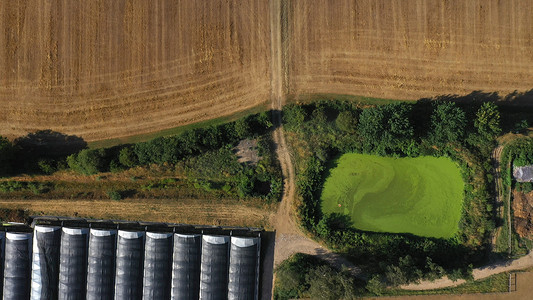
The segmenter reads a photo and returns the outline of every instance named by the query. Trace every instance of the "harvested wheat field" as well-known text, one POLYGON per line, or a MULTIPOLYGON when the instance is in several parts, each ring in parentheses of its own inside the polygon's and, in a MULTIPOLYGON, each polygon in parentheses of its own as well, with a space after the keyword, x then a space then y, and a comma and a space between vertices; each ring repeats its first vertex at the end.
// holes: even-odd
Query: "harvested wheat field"
POLYGON ((269 228, 269 221, 272 213, 267 209, 246 205, 233 201, 193 199, 181 199, 177 200, 165 199, 155 199, 145 200, 128 199, 119 201, 99 200, 74 200, 70 199, 48 200, 0 200, 0 207, 29 210, 32 214, 43 215, 73 216, 86 218, 109 219, 116 219, 136 221, 164 222, 193 224, 239 226, 264 227, 269 228))
POLYGON ((362 0, 282 1, 279 10, 277 1, 241 0, 184 1, 104 0, 79 1, 57 0, 13 0, 0 3, 0 135, 16 137, 42 128, 80 136, 88 142, 154 132, 245 111, 254 107, 267 106, 271 92, 271 78, 281 78, 284 92, 296 97, 316 93, 343 94, 395 99, 414 99, 445 94, 463 94, 478 90, 503 93, 530 90, 533 77, 533 2, 526 0, 504 1, 490 0, 416 1, 362 0), (272 52, 281 59, 272 63, 272 52))
POLYGON ((267 103, 270 95, 270 19, 267 1, 185 1, 165 0, 151 1, 139 0, 43 1, 18 0, 0 2, 0 134, 13 137, 39 129, 50 129, 64 133, 78 135, 89 141, 146 133, 231 114, 267 103))
POLYGON ((502 1, 493 0, 411 1, 370 0, 362 1, 337 0, 323 1, 291 1, 286 7, 285 46, 289 56, 287 70, 288 93, 295 95, 318 93, 346 94, 395 99, 413 99, 445 94, 463 94, 478 90, 503 93, 533 89, 533 2, 528 0, 502 1))

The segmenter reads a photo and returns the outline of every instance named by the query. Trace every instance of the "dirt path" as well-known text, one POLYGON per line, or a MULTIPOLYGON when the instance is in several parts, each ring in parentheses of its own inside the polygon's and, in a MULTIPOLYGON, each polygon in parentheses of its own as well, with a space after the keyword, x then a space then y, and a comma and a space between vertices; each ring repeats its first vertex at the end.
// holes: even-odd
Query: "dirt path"
POLYGON ((282 4, 280 0, 270 1, 271 17, 271 49, 272 53, 271 74, 271 94, 272 108, 274 112, 273 118, 274 124, 277 128, 274 133, 274 141, 276 144, 276 151, 281 167, 284 179, 284 190, 281 202, 279 208, 272 221, 276 231, 274 261, 274 265, 276 266, 291 255, 298 252, 316 255, 328 261, 335 266, 339 267, 344 264, 354 271, 359 271, 355 266, 340 256, 331 252, 318 243, 305 236, 299 228, 294 220, 293 209, 293 202, 295 195, 295 179, 294 168, 287 146, 281 120, 281 110, 285 100, 286 71, 285 73, 286 64, 282 61, 286 57, 283 50, 287 48, 283 40, 286 36, 282 31, 287 29, 282 26, 283 18, 287 18, 286 6, 282 4))
POLYGON ((369 298, 375 300, 418 300, 416 299, 425 300, 427 299, 432 300, 480 300, 478 299, 487 300, 514 300, 531 299, 531 282, 533 282, 533 272, 526 272, 522 273, 517 273, 516 287, 516 291, 499 293, 491 293, 459 294, 426 295, 404 296, 395 296, 387 297, 369 298))
MULTIPOLYGON (((530 254, 517 259, 497 262, 483 267, 474 269, 473 274, 474 280, 478 280, 500 273, 516 270, 520 270, 533 267, 533 252, 528 253, 530 254)), ((428 282, 424 281, 419 284, 412 284, 404 286, 401 288, 413 290, 426 290, 442 288, 456 286, 466 282, 464 280, 452 281, 447 278, 443 278, 432 282, 428 282)))
MULTIPOLYGON (((503 147, 499 146, 493 151, 492 155, 493 165, 495 172, 494 176, 495 186, 496 204, 501 203, 502 199, 502 190, 500 174, 501 172, 500 166, 500 162, 501 152, 503 147)), ((493 249, 496 242, 497 238, 500 234, 501 228, 499 228, 493 233, 492 241, 493 249)), ((502 218, 503 216, 502 205, 497 205, 498 209, 497 214, 498 217, 502 218)))

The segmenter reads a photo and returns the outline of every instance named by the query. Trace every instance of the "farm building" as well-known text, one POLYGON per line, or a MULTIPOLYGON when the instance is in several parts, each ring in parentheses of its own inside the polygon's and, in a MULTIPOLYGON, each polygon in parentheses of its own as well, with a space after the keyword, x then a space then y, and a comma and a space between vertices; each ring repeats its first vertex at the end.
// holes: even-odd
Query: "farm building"
POLYGON ((6 232, 0 232, 2 289, 3 299, 196 299, 258 299, 261 237, 261 230, 244 228, 201 227, 166 224, 149 224, 104 222, 38 219, 26 228, 5 226, 6 232))
POLYGON ((533 164, 528 166, 514 167, 513 171, 513 175, 518 182, 533 182, 533 164))

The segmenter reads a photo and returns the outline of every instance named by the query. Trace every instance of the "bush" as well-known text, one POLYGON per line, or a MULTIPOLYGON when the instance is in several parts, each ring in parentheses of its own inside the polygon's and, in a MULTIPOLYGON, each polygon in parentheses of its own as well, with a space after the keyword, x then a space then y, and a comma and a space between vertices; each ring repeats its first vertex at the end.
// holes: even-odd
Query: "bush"
POLYGON ((55 161, 54 161, 50 159, 42 159, 38 161, 38 166, 41 172, 42 172, 45 174, 51 174, 55 172, 57 170, 55 165, 55 161))
POLYGON ((105 171, 105 149, 98 149, 94 150, 90 149, 85 149, 76 154, 73 154, 67 157, 67 162, 70 168, 78 172, 86 175, 90 175, 95 174, 99 172, 105 171))
POLYGON ((304 121, 306 117, 306 113, 305 111, 301 106, 293 104, 288 105, 284 106, 283 111, 283 121, 289 129, 294 129, 301 125, 304 121))
POLYGON ((108 191, 107 194, 110 199, 113 200, 117 201, 122 199, 122 193, 120 191, 114 190, 110 190, 112 191, 108 191))
POLYGON ((135 166, 139 164, 138 158, 134 151, 133 151, 132 147, 126 147, 122 149, 121 149, 119 153, 119 162, 124 166, 130 168, 135 166))
POLYGON ((357 119, 354 113, 350 111, 343 111, 341 112, 340 112, 336 119, 335 123, 338 128, 343 131, 347 133, 353 133, 356 131, 357 127, 357 119))
POLYGON ((300 253, 296 253, 280 265, 276 271, 276 279, 274 293, 274 299, 287 299, 300 298, 323 299, 352 299, 356 298, 355 284, 352 276, 345 271, 337 271, 331 267, 325 262, 312 256, 300 253))
POLYGON ((251 129, 249 123, 248 118, 241 118, 234 122, 234 130, 238 138, 242 139, 250 136, 251 134, 251 129))

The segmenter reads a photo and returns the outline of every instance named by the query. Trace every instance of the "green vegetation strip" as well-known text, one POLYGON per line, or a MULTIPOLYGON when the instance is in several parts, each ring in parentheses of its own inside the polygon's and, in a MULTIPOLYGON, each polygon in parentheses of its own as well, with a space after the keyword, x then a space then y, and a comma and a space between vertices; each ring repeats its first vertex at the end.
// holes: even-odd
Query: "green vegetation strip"
POLYGON ((287 96, 287 103, 312 103, 318 101, 324 101, 322 100, 330 101, 334 100, 339 101, 345 101, 355 103, 362 105, 382 105, 402 102, 415 103, 417 100, 404 100, 398 99, 378 98, 355 95, 340 94, 328 93, 322 93, 318 94, 299 94, 297 95, 291 94, 287 96))
POLYGON ((424 157, 412 158, 394 158, 350 153, 342 156, 337 161, 338 165, 331 172, 325 183, 322 195, 322 209, 324 213, 338 213, 350 216, 354 228, 370 231, 400 233, 410 233, 421 236, 443 238, 451 238, 457 231, 461 214, 463 194, 463 183, 460 172, 454 162, 447 158, 424 157))
POLYGON ((257 113, 268 110, 268 104, 263 104, 231 115, 186 125, 143 134, 135 135, 119 138, 109 139, 90 142, 88 144, 89 148, 94 149, 111 147, 123 144, 133 144, 148 141, 156 138, 177 135, 183 133, 186 131, 198 128, 205 128, 210 126, 214 126, 233 121, 248 115, 257 113))

